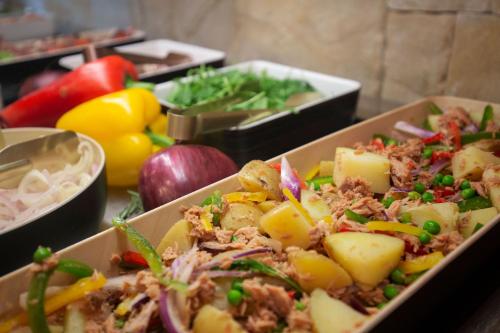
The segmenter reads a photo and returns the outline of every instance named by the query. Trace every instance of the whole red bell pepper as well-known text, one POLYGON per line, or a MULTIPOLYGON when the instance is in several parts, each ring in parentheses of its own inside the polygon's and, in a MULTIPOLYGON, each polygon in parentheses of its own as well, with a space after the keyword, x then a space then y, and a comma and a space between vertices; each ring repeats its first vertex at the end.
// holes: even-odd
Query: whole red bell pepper
POLYGON ((23 97, 17 101, 7 106, 0 114, 0 120, 8 127, 24 127, 31 126, 54 127, 58 119, 65 113, 81 103, 106 94, 124 89, 127 78, 137 80, 137 71, 132 63, 116 55, 111 55, 85 64, 50 84, 23 97))

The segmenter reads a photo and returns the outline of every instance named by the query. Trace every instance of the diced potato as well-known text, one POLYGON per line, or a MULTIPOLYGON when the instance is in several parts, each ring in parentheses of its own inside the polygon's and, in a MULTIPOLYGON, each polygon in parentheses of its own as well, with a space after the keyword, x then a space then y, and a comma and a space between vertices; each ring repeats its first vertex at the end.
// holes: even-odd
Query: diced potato
POLYGON ((255 206, 250 205, 241 203, 230 203, 227 210, 222 217, 220 223, 223 228, 229 230, 237 230, 243 227, 251 226, 258 227, 260 218, 263 214, 261 210, 255 206))
POLYGON ((443 203, 426 204, 404 210, 411 214, 412 222, 421 227, 428 220, 433 220, 440 224, 441 228, 441 232, 448 232, 456 230, 459 211, 458 204, 450 202, 443 203))
POLYGON ((319 176, 331 176, 333 175, 334 165, 334 161, 329 161, 323 160, 325 161, 320 161, 319 168, 319 176))
POLYGON ((459 231, 464 238, 468 238, 473 234, 475 229, 478 224, 482 226, 486 225, 492 221, 498 213, 496 207, 492 207, 488 208, 470 211, 463 213, 459 213, 459 231))
POLYGON ((177 248, 179 251, 181 253, 191 249, 193 242, 192 238, 190 234, 192 227, 191 223, 183 219, 175 223, 167 232, 163 237, 156 249, 157 253, 161 254, 169 247, 177 248))
POLYGON ((287 201, 263 215, 260 220, 260 227, 273 239, 280 241, 284 248, 291 246, 297 246, 305 249, 309 246, 310 242, 309 230, 312 228, 305 216, 289 201, 287 201))
POLYGON ((390 162, 386 157, 368 152, 358 152, 353 149, 340 147, 336 149, 334 171, 333 175, 335 184, 340 187, 347 177, 360 177, 368 182, 370 186, 370 190, 376 193, 384 193, 388 191, 390 187, 390 162))
POLYGON ((377 285, 387 277, 393 269, 397 267, 404 252, 404 241, 395 237, 379 234, 374 234, 358 232, 343 232, 327 236, 324 241, 324 245, 330 257, 340 264, 350 275, 355 281, 362 285, 373 287, 377 285))
POLYGON ((487 167, 483 174, 483 182, 484 182, 489 195, 491 201, 495 208, 500 212, 500 165, 494 165, 487 167))
POLYGON ((323 199, 314 192, 309 190, 301 190, 301 204, 308 212, 313 219, 313 220, 317 221, 331 215, 331 211, 330 209, 323 199))
POLYGON ((257 207, 264 213, 266 213, 279 205, 281 202, 274 200, 267 200, 257 204, 257 207))
POLYGON ((311 311, 311 316, 314 332, 319 333, 345 333, 357 331, 364 323, 368 317, 358 312, 343 302, 339 300, 330 297, 324 290, 317 289, 312 292, 310 301, 311 311))
POLYGON ((301 250, 292 252, 288 257, 290 264, 294 267, 298 277, 297 279, 302 288, 308 292, 310 292, 317 288, 321 288, 326 290, 343 288, 352 284, 352 279, 342 267, 329 258, 313 251, 307 251, 301 250))
POLYGON ((428 117, 428 121, 430 126, 432 130, 432 131, 439 132, 439 121, 441 117, 441 115, 429 115, 428 117))
POLYGON ((253 160, 244 165, 238 174, 238 179, 243 188, 247 191, 252 192, 266 192, 268 199, 277 200, 281 200, 281 191, 279 186, 280 182, 280 176, 278 172, 263 161, 257 160, 253 160))
POLYGON ((483 171, 488 164, 500 164, 500 158, 496 157, 492 153, 481 150, 474 146, 470 146, 456 153, 451 160, 453 176, 458 179, 465 178, 476 181, 481 179, 483 171))
POLYGON ((240 325, 240 324, 233 319, 229 312, 220 310, 213 306, 207 304, 202 307, 199 311, 194 320, 193 325, 193 333, 210 333, 214 332, 235 333, 244 333, 245 331, 240 325))
POLYGON ((465 148, 472 146, 477 148, 483 151, 490 152, 495 152, 500 150, 500 140, 496 139, 482 139, 484 140, 479 140, 466 145, 465 148))

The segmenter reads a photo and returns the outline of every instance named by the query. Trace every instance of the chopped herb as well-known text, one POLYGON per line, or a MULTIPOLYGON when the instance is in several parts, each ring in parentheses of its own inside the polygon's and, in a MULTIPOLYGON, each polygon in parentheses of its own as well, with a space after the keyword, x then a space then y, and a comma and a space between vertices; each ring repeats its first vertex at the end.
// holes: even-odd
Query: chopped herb
POLYGON ((359 223, 365 224, 365 223, 369 222, 369 219, 361 215, 356 213, 349 209, 346 209, 344 213, 348 219, 355 221, 359 223))

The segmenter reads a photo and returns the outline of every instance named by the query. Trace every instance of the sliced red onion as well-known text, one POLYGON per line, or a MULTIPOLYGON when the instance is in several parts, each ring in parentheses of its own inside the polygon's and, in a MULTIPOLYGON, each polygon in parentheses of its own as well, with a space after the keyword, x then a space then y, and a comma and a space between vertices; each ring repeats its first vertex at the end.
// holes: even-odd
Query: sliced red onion
MULTIPOLYGON (((267 253, 271 253, 274 251, 270 248, 266 248, 262 247, 263 248, 257 248, 243 251, 235 254, 230 257, 233 261, 234 260, 254 255, 258 254, 267 253)), ((198 273, 200 271, 209 270, 219 265, 225 259, 217 258, 219 259, 214 259, 204 264, 197 268, 198 273)))
POLYGON ((121 290, 124 288, 125 284, 131 285, 135 285, 136 281, 136 274, 126 274, 128 275, 123 275, 107 279, 106 283, 103 288, 103 289, 108 290, 121 290))
POLYGON ((294 172, 287 159, 283 156, 281 160, 281 184, 282 188, 288 188, 296 199, 300 201, 300 196, 301 188, 300 181, 294 172))
POLYGON ((421 138, 426 138, 434 136, 436 133, 415 126, 405 121, 398 121, 394 126, 394 128, 405 133, 414 135, 421 138))
POLYGON ((463 132, 464 133, 476 133, 480 130, 479 129, 475 124, 472 123, 468 125, 463 129, 462 133, 463 132))
POLYGON ((240 278, 247 277, 253 274, 251 273, 253 272, 245 271, 238 271, 234 270, 230 271, 222 270, 211 270, 206 272, 209 278, 229 277, 236 278, 240 278))
POLYGON ((166 332, 171 333, 188 333, 188 330, 183 323, 177 311, 177 308, 174 303, 175 295, 176 292, 172 290, 168 291, 162 288, 160 292, 159 305, 159 312, 163 327, 165 328, 166 332))
POLYGON ((461 200, 462 200, 461 192, 459 191, 457 192, 452 196, 448 199, 448 201, 452 202, 456 202, 455 203, 460 201, 461 200))
POLYGON ((189 251, 175 259, 171 266, 172 274, 174 279, 181 282, 188 283, 192 273, 195 265, 197 261, 196 253, 199 247, 195 244, 189 251))
POLYGON ((412 176, 418 176, 422 170, 421 167, 417 167, 417 168, 411 170, 410 172, 412 176))
POLYGON ((366 309, 362 302, 354 295, 349 299, 349 303, 353 309, 354 309, 363 314, 368 315, 369 315, 369 313, 366 309))
POLYGON ((450 161, 447 159, 441 159, 439 160, 438 160, 430 166, 429 171, 429 172, 431 175, 435 175, 446 167, 450 164, 450 161))
POLYGON ((139 307, 143 304, 147 303, 150 299, 147 295, 143 293, 140 293, 136 295, 132 301, 130 307, 131 309, 135 309, 139 307))

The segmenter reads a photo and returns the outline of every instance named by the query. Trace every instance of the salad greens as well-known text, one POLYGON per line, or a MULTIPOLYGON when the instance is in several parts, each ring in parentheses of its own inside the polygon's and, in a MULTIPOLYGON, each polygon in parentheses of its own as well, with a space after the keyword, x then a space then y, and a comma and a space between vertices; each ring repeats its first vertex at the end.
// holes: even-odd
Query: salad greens
POLYGON ((291 108, 286 103, 291 96, 301 93, 314 92, 314 88, 307 81, 292 79, 276 79, 269 76, 264 72, 258 74, 251 72, 243 72, 239 70, 232 70, 225 72, 216 72, 213 68, 202 66, 202 67, 190 70, 187 74, 193 78, 187 82, 176 80, 174 89, 167 98, 167 101, 183 108, 201 105, 226 99, 223 105, 224 111, 249 110, 263 109, 282 110, 291 108))

